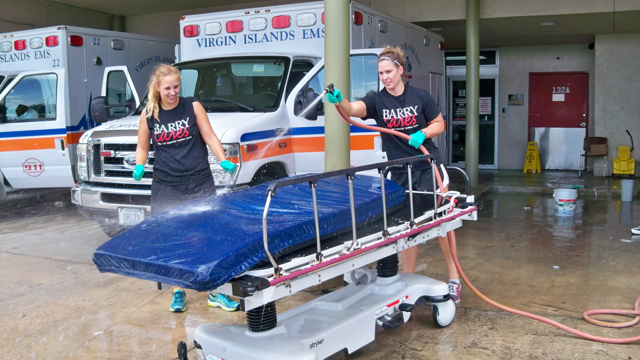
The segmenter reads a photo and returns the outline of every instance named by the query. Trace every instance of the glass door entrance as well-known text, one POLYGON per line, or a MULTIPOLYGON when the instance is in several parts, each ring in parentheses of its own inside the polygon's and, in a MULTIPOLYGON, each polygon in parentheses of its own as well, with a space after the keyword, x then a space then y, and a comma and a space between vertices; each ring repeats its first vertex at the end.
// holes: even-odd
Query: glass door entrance
MULTIPOLYGON (((479 111, 479 167, 484 168, 497 168, 496 124, 497 117, 497 78, 480 78, 479 111)), ((465 157, 466 123, 466 82, 465 77, 449 77, 449 108, 450 120, 448 128, 450 132, 449 163, 456 166, 464 167, 465 157)))

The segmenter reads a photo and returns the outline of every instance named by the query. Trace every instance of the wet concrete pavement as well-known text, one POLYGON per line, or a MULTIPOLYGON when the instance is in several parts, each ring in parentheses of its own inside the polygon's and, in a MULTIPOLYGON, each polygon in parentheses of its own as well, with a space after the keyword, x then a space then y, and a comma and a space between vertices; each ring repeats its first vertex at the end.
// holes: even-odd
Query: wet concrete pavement
MULTIPOLYGON (((3 348, 2 359, 176 359, 176 344, 184 339, 189 346, 189 359, 199 358, 192 345, 194 329, 202 323, 212 321, 224 324, 245 323, 244 312, 229 313, 206 306, 206 293, 188 292, 188 311, 182 314, 169 313, 171 290, 158 291, 153 283, 117 275, 99 273, 91 261, 93 251, 108 239, 97 224, 83 218, 70 202, 68 188, 9 193, 9 198, 0 200, 0 341, 3 348)), ((631 309, 640 292, 640 238, 632 237, 629 228, 640 224, 640 199, 627 203, 620 202, 619 180, 589 176, 579 179, 574 172, 546 172, 526 175, 519 172, 481 172, 480 185, 472 191, 481 195, 484 207, 477 222, 465 222, 463 228, 457 231, 459 257, 464 270, 475 286, 487 296, 510 307, 531 312, 596 335, 614 337, 639 336, 640 328, 607 329, 594 326, 581 319, 584 311, 597 308, 631 309), (580 185, 576 216, 562 217, 554 215, 553 189, 580 185)), ((464 285, 455 321, 448 328, 435 328, 429 306, 417 307, 409 322, 393 330, 377 330, 376 341, 352 354, 335 354, 335 359, 640 359, 640 343, 621 345, 604 344, 581 339, 545 324, 497 310, 482 301, 464 285)), ((436 240, 419 247, 418 273, 446 281, 446 269, 436 240)), ((278 302, 278 312, 286 310, 318 296, 319 291, 306 291, 278 302)))

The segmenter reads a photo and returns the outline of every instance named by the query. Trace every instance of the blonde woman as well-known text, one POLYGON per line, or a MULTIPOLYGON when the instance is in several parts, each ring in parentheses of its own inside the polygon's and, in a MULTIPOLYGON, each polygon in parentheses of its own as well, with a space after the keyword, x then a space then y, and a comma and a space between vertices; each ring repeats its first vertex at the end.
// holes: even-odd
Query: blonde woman
MULTIPOLYGON (((232 175, 237 165, 226 159, 223 147, 210 125, 206 112, 201 104, 192 97, 179 97, 181 76, 178 69, 170 65, 160 65, 155 69, 148 86, 149 100, 140 117, 138 132, 138 142, 136 152, 136 164, 132 176, 138 182, 144 175, 144 166, 147 162, 150 141, 154 144, 154 159, 151 195, 151 209, 154 214, 183 202, 198 198, 216 195, 215 183, 209 166, 207 145, 220 161, 221 167, 232 175)), ((222 308, 227 311, 235 311, 239 304, 225 295, 210 293, 208 300, 209 306, 222 308)), ((186 294, 182 288, 176 287, 173 292, 173 301, 170 307, 171 312, 182 312, 186 310, 186 294)))
MULTIPOLYGON (((392 134, 380 133, 389 159, 393 160, 422 154, 419 148, 422 144, 434 158, 441 174, 445 193, 448 189, 449 179, 440 157, 439 150, 431 139, 442 133, 445 128, 443 117, 435 101, 428 91, 405 85, 402 78, 405 56, 401 49, 387 46, 378 57, 378 68, 379 78, 384 86, 382 90, 352 103, 342 97, 340 91, 336 89, 333 94, 327 92, 327 101, 338 105, 348 116, 375 119, 378 126, 402 132, 411 136, 409 142, 392 134)), ((448 267, 450 296, 457 304, 460 300, 460 280, 448 244, 447 237, 439 237, 439 244, 448 267)), ((415 162, 412 173, 413 190, 433 191, 431 166, 426 162, 415 162)), ((417 245, 402 252, 403 271, 414 273, 418 252, 417 245)), ((408 180, 407 169, 392 171, 391 180, 408 189, 408 180)), ((425 197, 423 201, 432 201, 432 197, 425 197)), ((455 233, 453 238, 455 246, 455 233)))

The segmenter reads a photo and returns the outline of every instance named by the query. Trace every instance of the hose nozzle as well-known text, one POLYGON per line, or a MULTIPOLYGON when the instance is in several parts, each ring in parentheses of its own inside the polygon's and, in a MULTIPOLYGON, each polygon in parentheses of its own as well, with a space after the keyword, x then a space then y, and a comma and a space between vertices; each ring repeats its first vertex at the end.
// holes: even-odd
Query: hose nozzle
POLYGON ((324 94, 329 93, 334 94, 334 86, 332 83, 328 85, 323 91, 324 94))

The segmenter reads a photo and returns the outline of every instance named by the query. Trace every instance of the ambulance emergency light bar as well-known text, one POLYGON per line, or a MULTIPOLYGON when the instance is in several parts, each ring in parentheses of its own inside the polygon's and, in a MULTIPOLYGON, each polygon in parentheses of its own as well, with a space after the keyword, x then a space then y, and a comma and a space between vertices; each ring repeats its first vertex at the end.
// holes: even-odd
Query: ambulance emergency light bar
MULTIPOLYGON (((301 27, 315 26, 317 19, 315 13, 301 13, 296 16, 296 26, 301 27)), ((272 28, 277 29, 287 28, 291 26, 291 17, 287 15, 278 15, 271 18, 272 28)), ((259 31, 266 30, 268 23, 267 17, 258 17, 249 20, 249 31, 259 31)), ((230 20, 225 23, 225 28, 227 33, 237 33, 243 31, 245 23, 241 20, 230 20)), ((211 22, 204 25, 204 34, 210 36, 220 34, 222 30, 222 24, 219 22, 211 22)), ((200 35, 200 25, 188 25, 183 28, 183 35, 186 37, 195 37, 200 35)), ((357 25, 363 25, 363 21, 364 17, 362 12, 356 11, 353 14, 353 22, 357 25)), ((322 25, 325 21, 323 12, 321 17, 322 25)), ((185 20, 184 15, 180 20, 185 20)), ((257 9, 254 13, 260 13, 257 9)), ((245 14, 251 14, 248 10, 245 14)), ((268 9, 264 12, 271 12, 268 9)), ((381 32, 386 32, 386 28, 381 32)))
MULTIPOLYGON (((34 49, 38 49, 43 47, 43 45, 47 47, 55 47, 59 45, 59 38, 55 35, 51 35, 43 39, 39 37, 32 38, 28 40, 29 48, 34 49)), ((27 49, 27 39, 20 39, 18 40, 14 40, 13 45, 12 45, 11 41, 6 41, 0 42, 0 52, 9 52, 13 49, 17 51, 22 51, 27 49)), ((75 46, 83 46, 83 39, 81 36, 73 35, 70 38, 70 45, 75 46)), ((4 35, 3 38, 11 37, 14 35, 4 35)))
MULTIPOLYGON (((44 38, 44 40, 40 37, 35 37, 28 40, 22 39, 14 40, 13 43, 9 40, 5 41, 0 41, 0 52, 5 53, 13 50, 22 51, 27 49, 27 43, 30 49, 39 49, 44 46, 49 47, 57 47, 60 43, 58 35, 51 35, 44 38)), ((82 47, 84 44, 84 37, 77 35, 69 35, 69 45, 76 47, 82 47)), ((114 39, 111 42, 112 49, 117 50, 124 50, 124 43, 122 40, 114 39)), ((2 36, 2 38, 13 38, 12 34, 2 36)), ((69 30, 65 27, 59 27, 58 30, 69 30)))

